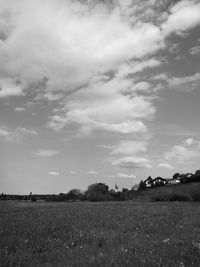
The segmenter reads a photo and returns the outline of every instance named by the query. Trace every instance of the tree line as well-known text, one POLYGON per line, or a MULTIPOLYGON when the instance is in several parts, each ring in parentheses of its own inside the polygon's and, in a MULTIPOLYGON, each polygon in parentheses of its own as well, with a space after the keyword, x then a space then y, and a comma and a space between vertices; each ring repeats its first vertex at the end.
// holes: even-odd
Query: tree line
POLYGON ((146 180, 141 180, 139 184, 134 185, 131 189, 123 188, 120 192, 116 184, 114 189, 109 189, 109 186, 104 183, 96 183, 89 185, 86 191, 83 191, 79 189, 71 189, 66 193, 54 194, 41 194, 39 195, 35 194, 33 195, 31 191, 29 195, 7 195, 3 193, 0 196, 0 200, 28 200, 34 202, 38 200, 63 202, 68 201, 122 201, 131 199, 135 197, 139 191, 161 186, 168 186, 179 183, 182 183, 200 182, 200 170, 197 170, 194 174, 190 173, 185 174, 175 173, 172 178, 168 179, 160 177, 153 178, 152 179, 150 175, 146 180))

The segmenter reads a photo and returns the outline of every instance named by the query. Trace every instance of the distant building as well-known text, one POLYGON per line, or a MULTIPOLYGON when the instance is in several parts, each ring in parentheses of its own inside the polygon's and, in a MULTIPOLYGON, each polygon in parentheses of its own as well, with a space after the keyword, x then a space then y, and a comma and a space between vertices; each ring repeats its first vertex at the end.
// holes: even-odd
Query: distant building
POLYGON ((117 184, 115 184, 115 189, 114 190, 115 192, 119 192, 119 190, 117 184))
POLYGON ((135 184, 132 188, 131 190, 133 191, 137 191, 139 189, 139 185, 137 184, 135 184))
POLYGON ((167 181, 167 185, 179 184, 180 182, 180 180, 176 179, 166 179, 167 181))

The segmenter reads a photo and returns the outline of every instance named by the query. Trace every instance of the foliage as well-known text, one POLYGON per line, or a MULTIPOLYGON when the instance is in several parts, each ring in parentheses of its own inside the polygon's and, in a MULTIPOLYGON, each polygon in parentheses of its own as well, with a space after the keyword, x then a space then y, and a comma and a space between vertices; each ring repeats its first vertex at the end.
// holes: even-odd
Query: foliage
POLYGON ((192 193, 192 197, 193 201, 200 201, 200 192, 198 191, 193 191, 192 193))
POLYGON ((189 195, 180 193, 170 193, 160 194, 158 193, 151 197, 151 200, 154 201, 190 201, 191 199, 189 195))
POLYGON ((109 188, 106 184, 102 183, 94 183, 96 184, 91 184, 88 188, 86 192, 86 198, 91 201, 102 201, 111 200, 111 198, 109 194, 109 188))

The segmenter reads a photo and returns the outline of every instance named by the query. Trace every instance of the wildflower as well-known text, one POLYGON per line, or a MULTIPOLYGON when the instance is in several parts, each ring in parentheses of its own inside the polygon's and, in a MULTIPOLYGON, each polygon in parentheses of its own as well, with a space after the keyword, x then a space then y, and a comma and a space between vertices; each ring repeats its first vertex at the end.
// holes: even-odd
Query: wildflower
POLYGON ((163 243, 166 243, 170 241, 170 240, 171 239, 167 238, 163 240, 163 243))

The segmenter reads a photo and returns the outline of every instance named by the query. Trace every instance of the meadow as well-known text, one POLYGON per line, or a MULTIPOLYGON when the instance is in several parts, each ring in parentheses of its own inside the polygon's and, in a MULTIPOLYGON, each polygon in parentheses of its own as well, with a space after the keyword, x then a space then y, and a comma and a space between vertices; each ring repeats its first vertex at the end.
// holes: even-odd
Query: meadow
POLYGON ((137 266, 153 267, 160 266, 176 267, 178 266, 183 267, 200 266, 200 206, 198 202, 147 202, 141 201, 119 202, 102 202, 100 203, 84 202, 59 203, 4 201, 0 201, 0 266, 28 266, 32 267, 43 266, 47 267, 68 266, 137 266))

